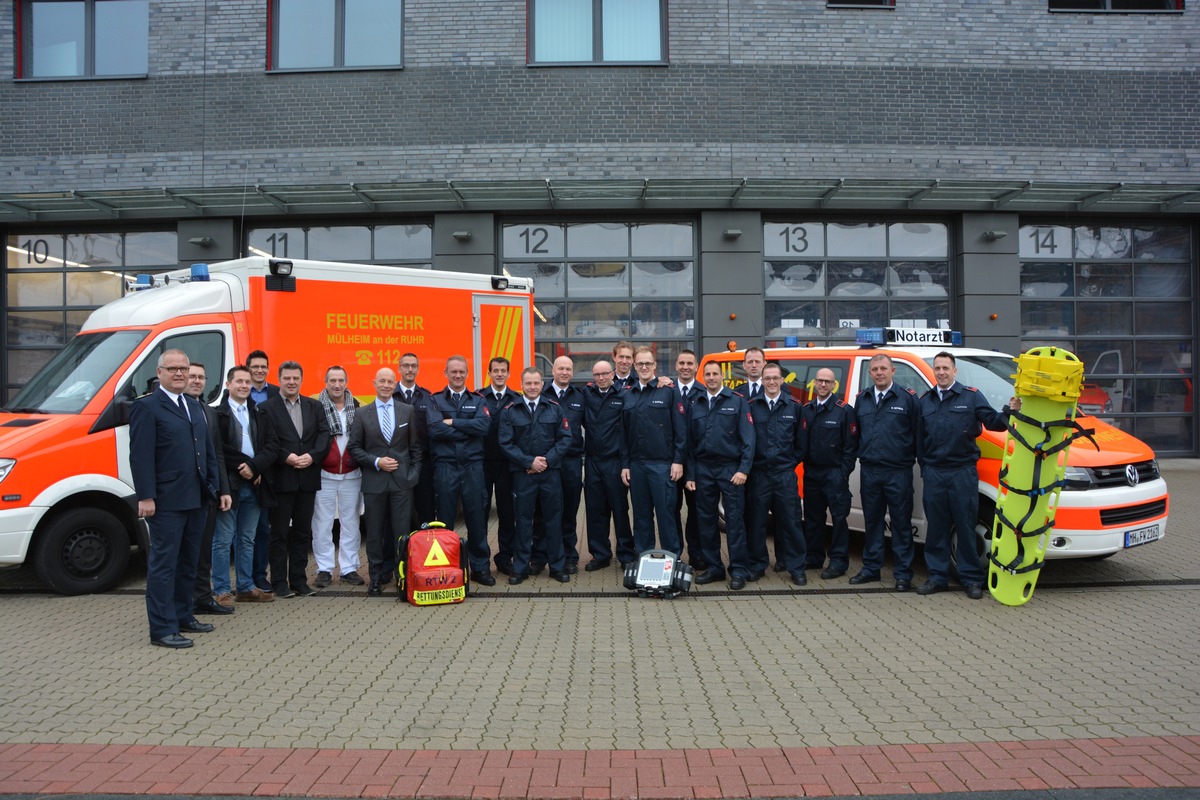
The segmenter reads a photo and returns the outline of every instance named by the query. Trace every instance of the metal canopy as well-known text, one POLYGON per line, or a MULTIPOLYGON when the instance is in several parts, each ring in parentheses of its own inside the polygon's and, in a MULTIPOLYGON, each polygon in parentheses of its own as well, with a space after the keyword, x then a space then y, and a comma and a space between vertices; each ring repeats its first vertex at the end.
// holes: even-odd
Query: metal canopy
POLYGON ((454 211, 653 210, 737 209, 846 211, 943 211, 1118 214, 1200 214, 1200 184, 1062 183, 1028 181, 906 180, 799 180, 744 178, 740 179, 692 179, 439 181, 313 185, 256 185, 207 188, 159 188, 0 194, 0 222, 10 224, 134 220, 174 220, 182 217, 339 216, 391 213, 424 213, 454 211))

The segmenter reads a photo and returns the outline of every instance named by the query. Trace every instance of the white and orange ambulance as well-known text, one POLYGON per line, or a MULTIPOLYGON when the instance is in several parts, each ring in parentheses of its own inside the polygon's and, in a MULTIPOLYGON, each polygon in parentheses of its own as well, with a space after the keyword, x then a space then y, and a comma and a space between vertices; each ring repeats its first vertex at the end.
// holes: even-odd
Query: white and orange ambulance
MULTIPOLYGON (((1064 487, 1046 553, 1047 558, 1104 558, 1126 549, 1157 541, 1165 535, 1169 508, 1168 490, 1150 446, 1095 417, 1085 416, 1081 405, 1080 424, 1094 430, 1095 447, 1087 439, 1078 440, 1070 449, 1064 487)), ((859 330, 856 343, 841 346, 765 348, 766 361, 781 364, 788 390, 802 403, 812 399, 816 372, 822 368, 832 369, 838 381, 835 394, 851 405, 860 391, 872 385, 868 372, 869 361, 876 352, 887 352, 896 367, 894 381, 922 394, 936 383, 932 368, 933 355, 945 349, 955 355, 960 383, 978 388, 994 408, 1001 408, 1014 393, 1011 377, 1016 366, 1012 356, 992 351, 962 347, 961 335, 951 331, 899 328, 859 330)), ((983 431, 980 437, 978 542, 981 551, 988 548, 1006 432, 983 431)), ((742 350, 705 355, 701 363, 720 362, 726 385, 736 389, 745 382, 742 350)), ((850 480, 853 499, 849 524, 856 531, 864 528, 857 470, 850 480)), ((916 473, 913 527, 915 541, 924 542, 925 522, 920 499, 921 479, 916 473)))
POLYGON ((347 369, 350 390, 361 398, 373 396, 373 376, 382 365, 394 368, 406 351, 421 357, 426 382, 440 388, 445 358, 457 354, 467 357, 474 388, 486 386, 490 358, 508 357, 515 384, 523 368, 534 363, 531 285, 524 279, 371 265, 253 257, 154 276, 138 276, 140 289, 93 312, 81 332, 36 375, 0 413, 0 564, 31 564, 49 588, 68 595, 106 590, 124 573, 133 546, 145 545, 144 527, 138 522, 129 463, 127 415, 132 399, 154 389, 157 359, 165 349, 178 348, 206 366, 206 402, 218 400, 227 368, 242 363, 255 348, 268 352, 273 369, 287 359, 304 366, 303 394, 320 392, 326 367, 337 364, 347 369))

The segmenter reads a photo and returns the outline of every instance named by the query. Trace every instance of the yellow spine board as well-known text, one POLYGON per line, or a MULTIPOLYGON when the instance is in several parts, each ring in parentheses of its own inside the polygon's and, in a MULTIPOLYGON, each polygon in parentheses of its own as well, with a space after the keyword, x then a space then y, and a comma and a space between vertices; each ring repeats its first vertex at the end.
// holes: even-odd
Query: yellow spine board
POLYGON ((1083 365, 1074 354, 1056 347, 1037 347, 1018 357, 1015 390, 1022 403, 1020 415, 1040 423, 1060 421, 1068 424, 1044 428, 1013 416, 1002 462, 1002 478, 992 533, 988 591, 1001 603, 1011 606, 1023 605, 1032 598, 1053 525, 1065 470, 1070 444, 1049 455, 1039 454, 1072 439, 1076 429, 1072 427, 1083 376, 1083 365), (1042 530, 1036 535, 1018 536, 1017 528, 1026 533, 1042 530))

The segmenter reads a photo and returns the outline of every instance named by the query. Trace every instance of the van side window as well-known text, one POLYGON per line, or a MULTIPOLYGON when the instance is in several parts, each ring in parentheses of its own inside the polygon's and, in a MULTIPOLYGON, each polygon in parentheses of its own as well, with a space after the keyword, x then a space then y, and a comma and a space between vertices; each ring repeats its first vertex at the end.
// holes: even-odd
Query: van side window
MULTIPOLYGON (((901 361, 893 359, 895 370, 893 382, 913 390, 919 396, 925 393, 932 385, 923 375, 910 365, 901 361)), ((869 358, 861 360, 860 365, 859 385, 860 390, 874 386, 869 374, 869 358)))
POLYGON ((210 403, 216 399, 224 382, 225 348, 224 336, 218 331, 194 331, 165 338, 146 351, 144 359, 135 369, 130 380, 118 393, 118 398, 130 400, 153 391, 158 386, 157 373, 158 358, 168 349, 178 349, 188 354, 190 360, 204 364, 208 378, 203 401, 210 403))
POLYGON ((785 386, 795 399, 802 403, 808 403, 815 395, 815 385, 814 380, 818 371, 827 368, 833 370, 836 380, 834 394, 842 399, 847 400, 849 366, 848 360, 831 358, 818 360, 799 360, 781 359, 779 363, 783 366, 785 386))

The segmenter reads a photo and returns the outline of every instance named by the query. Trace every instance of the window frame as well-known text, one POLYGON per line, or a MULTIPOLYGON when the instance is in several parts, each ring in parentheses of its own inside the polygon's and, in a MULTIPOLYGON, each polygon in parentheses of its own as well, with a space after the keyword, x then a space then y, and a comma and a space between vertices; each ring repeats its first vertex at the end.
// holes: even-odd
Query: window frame
POLYGON ((531 67, 596 66, 666 66, 669 62, 668 0, 657 0, 660 26, 659 44, 660 58, 656 60, 636 60, 632 61, 612 60, 604 60, 603 55, 604 38, 603 27, 603 0, 590 0, 592 4, 592 58, 588 60, 568 61, 538 60, 535 48, 536 34, 537 0, 527 0, 526 47, 526 65, 531 67))
POLYGON ((826 8, 853 8, 873 10, 895 10, 896 0, 826 0, 826 8))
POLYGON ((1163 4, 1174 6, 1170 8, 1113 8, 1114 3, 1128 2, 1131 0, 1073 0, 1075 3, 1090 2, 1097 7, 1089 8, 1079 8, 1065 7, 1060 4, 1071 0, 1047 0, 1047 10, 1051 13, 1130 14, 1179 14, 1185 10, 1185 0, 1162 0, 1163 4))
POLYGON ((276 62, 280 50, 279 37, 280 4, 284 0, 268 0, 267 9, 266 71, 271 74, 318 72, 404 70, 405 51, 405 0, 398 0, 400 28, 399 45, 400 49, 398 63, 394 64, 364 65, 345 65, 346 25, 346 0, 334 0, 333 65, 321 66, 277 67, 276 62))
POLYGON ((130 73, 95 74, 96 51, 96 4, 101 0, 71 0, 84 3, 84 45, 83 72, 72 75, 32 75, 33 44, 33 5, 38 4, 48 4, 54 0, 17 0, 14 7, 15 47, 15 79, 25 81, 115 80, 147 77, 149 73, 149 0, 145 0, 147 9, 146 71, 130 73))

